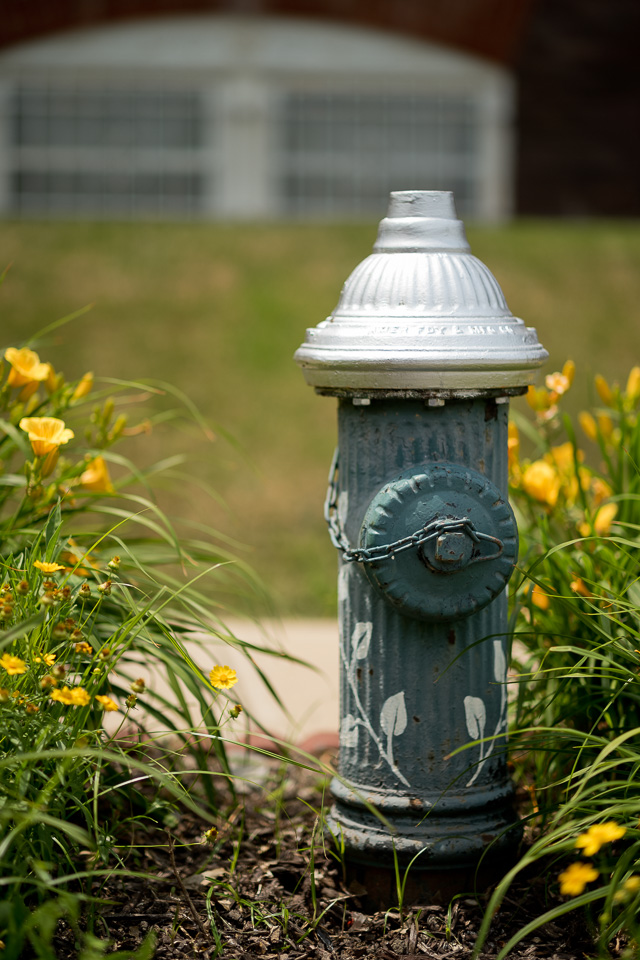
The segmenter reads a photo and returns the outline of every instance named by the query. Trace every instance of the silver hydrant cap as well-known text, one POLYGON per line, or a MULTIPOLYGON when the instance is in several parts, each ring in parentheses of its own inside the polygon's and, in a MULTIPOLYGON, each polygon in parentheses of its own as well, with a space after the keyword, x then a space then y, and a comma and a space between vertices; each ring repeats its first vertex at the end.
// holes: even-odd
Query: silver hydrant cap
POLYGON ((373 254, 360 263, 346 281, 334 313, 316 327, 307 330, 305 343, 294 354, 308 384, 326 391, 459 391, 526 387, 549 355, 539 342, 536 331, 511 314, 499 285, 485 265, 471 254, 463 224, 457 217, 452 193, 443 191, 405 191, 392 193, 387 217, 381 221, 373 254))

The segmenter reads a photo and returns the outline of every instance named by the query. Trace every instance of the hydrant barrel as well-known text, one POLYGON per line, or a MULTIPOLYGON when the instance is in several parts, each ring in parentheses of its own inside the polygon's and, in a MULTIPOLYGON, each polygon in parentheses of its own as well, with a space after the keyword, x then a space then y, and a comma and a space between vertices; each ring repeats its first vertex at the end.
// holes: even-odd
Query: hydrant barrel
POLYGON ((295 355, 307 380, 320 393, 338 397, 338 449, 331 469, 326 511, 329 531, 340 558, 338 579, 341 698, 339 770, 332 784, 334 803, 328 820, 330 831, 343 840, 349 874, 363 883, 373 901, 393 905, 394 868, 412 866, 405 894, 416 900, 472 889, 479 862, 501 868, 517 840, 506 759, 507 693, 507 583, 517 560, 517 528, 508 500, 508 400, 525 390, 547 355, 534 332, 511 314, 495 278, 471 253, 449 192, 414 191, 392 194, 388 216, 381 223, 374 251, 349 277, 333 315, 313 329, 295 355))

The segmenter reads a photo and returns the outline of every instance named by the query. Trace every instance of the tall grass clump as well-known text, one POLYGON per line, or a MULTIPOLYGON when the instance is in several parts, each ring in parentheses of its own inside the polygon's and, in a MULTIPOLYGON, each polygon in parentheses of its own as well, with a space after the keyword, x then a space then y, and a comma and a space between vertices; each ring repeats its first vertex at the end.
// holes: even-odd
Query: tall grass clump
MULTIPOLYGON (((226 609, 216 597, 242 597, 261 588, 251 573, 204 522, 184 530, 161 510, 154 494, 154 477, 172 475, 183 485, 189 477, 176 455, 142 469, 121 449, 138 450, 149 430, 185 414, 196 422, 206 442, 212 435, 185 398, 166 384, 94 382, 91 373, 70 381, 35 351, 32 343, 4 347, 0 370, 0 946, 7 960, 23 955, 53 956, 51 942, 61 918, 75 930, 81 956, 98 957, 108 946, 92 933, 92 908, 109 877, 127 867, 122 828, 134 823, 139 836, 152 829, 172 830, 183 808, 213 823, 220 810, 216 776, 231 783, 221 727, 237 719, 242 708, 232 697, 238 663, 251 652, 225 626, 226 609), (167 398, 180 401, 176 409, 166 407, 167 398)), ((151 955, 148 943, 139 957, 151 955)))
POLYGON ((493 915, 516 876, 524 870, 543 872, 550 880, 550 909, 506 944, 498 956, 507 957, 514 944, 540 925, 573 910, 581 910, 592 933, 598 957, 636 957, 640 948, 640 793, 638 789, 640 759, 640 367, 633 367, 623 388, 595 376, 592 406, 573 419, 562 411, 563 398, 574 380, 575 366, 569 361, 561 372, 547 376, 545 388, 529 388, 528 400, 534 417, 519 416, 510 426, 511 490, 522 536, 521 573, 512 614, 516 679, 514 753, 522 780, 531 795, 529 849, 494 892, 478 943, 479 951, 493 915))

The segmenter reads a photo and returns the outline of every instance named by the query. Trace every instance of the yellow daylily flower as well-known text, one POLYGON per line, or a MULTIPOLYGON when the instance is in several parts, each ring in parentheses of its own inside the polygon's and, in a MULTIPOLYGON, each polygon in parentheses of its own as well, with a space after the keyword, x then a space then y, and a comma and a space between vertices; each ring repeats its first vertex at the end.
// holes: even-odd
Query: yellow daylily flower
POLYGON ((4 352, 4 357, 11 365, 7 382, 10 387, 23 387, 29 384, 35 384, 35 390, 39 383, 47 380, 50 374, 50 364, 41 362, 37 353, 27 348, 18 349, 11 347, 4 352))
POLYGON ((612 523, 618 511, 617 503, 609 503, 600 507, 594 519, 594 530, 597 535, 602 536, 608 536, 610 532, 612 523))
POLYGON ((570 589, 575 593, 586 598, 592 597, 592 593, 584 582, 581 577, 575 577, 570 583, 570 589))
POLYGON ((27 433, 35 455, 39 457, 43 457, 57 450, 61 444, 65 444, 74 437, 74 432, 65 426, 64 421, 51 417, 27 417, 21 419, 19 423, 20 428, 27 433))
POLYGON ((551 396, 544 387, 537 389, 532 384, 528 388, 526 398, 529 405, 535 412, 548 411, 552 404, 551 396))
POLYGON ((597 508, 603 501, 611 496, 613 491, 609 484, 605 481, 598 477, 593 477, 591 480, 591 490, 594 500, 594 504, 597 508))
POLYGON ((210 673, 210 681, 213 686, 220 689, 229 689, 236 683, 238 678, 235 670, 226 665, 215 665, 210 673))
POLYGON ((535 499, 552 507, 556 504, 561 484, 557 473, 550 464, 543 460, 538 460, 530 464, 524 471, 522 475, 522 486, 526 493, 535 499))
POLYGON ((545 455, 545 461, 555 466, 560 473, 570 475, 575 473, 575 459, 577 458, 578 462, 582 462, 584 458, 584 452, 578 449, 574 451, 574 445, 570 442, 566 442, 562 444, 552 447, 549 453, 545 455))
POLYGON ((98 456, 91 461, 84 472, 80 475, 80 483, 88 491, 99 493, 113 493, 115 489, 111 481, 108 470, 107 464, 102 456, 98 456))
POLYGON ((586 856, 592 856, 596 854, 603 845, 607 844, 619 839, 626 833, 626 828, 622 826, 614 821, 606 821, 608 822, 593 825, 585 832, 579 835, 574 843, 576 847, 583 850, 586 856))
POLYGON ((560 891, 562 895, 571 896, 577 896, 583 892, 587 884, 597 879, 599 872, 591 863, 584 863, 576 862, 569 865, 566 870, 559 875, 560 885, 560 891))
POLYGON ((550 605, 550 598, 536 583, 531 592, 531 600, 534 605, 543 611, 548 609, 550 605))
POLYGON ((21 659, 6 652, 0 658, 0 666, 11 676, 24 674, 28 668, 26 663, 21 659))

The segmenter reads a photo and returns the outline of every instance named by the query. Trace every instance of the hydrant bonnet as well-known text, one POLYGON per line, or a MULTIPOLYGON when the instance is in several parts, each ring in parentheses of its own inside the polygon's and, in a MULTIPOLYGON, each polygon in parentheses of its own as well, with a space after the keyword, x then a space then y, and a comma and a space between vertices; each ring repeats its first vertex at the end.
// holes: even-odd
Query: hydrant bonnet
POLYGON ((333 314, 314 328, 307 330, 306 339, 295 355, 308 383, 321 392, 392 392, 445 390, 460 394, 479 389, 523 388, 532 382, 536 371, 549 356, 532 329, 511 314, 499 285, 487 267, 471 254, 462 222, 457 219, 452 193, 439 191, 405 191, 392 193, 387 217, 381 221, 373 254, 360 263, 347 280, 333 314))

